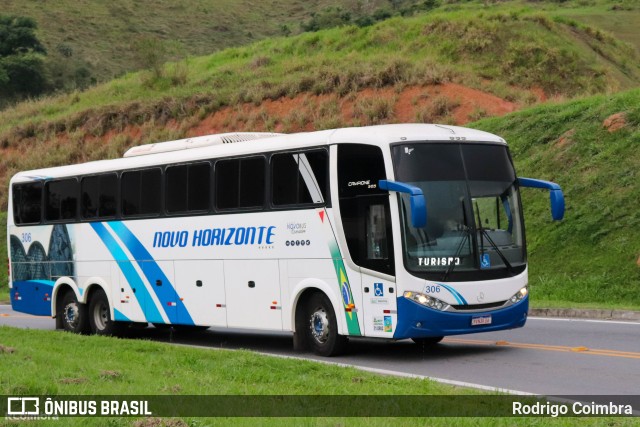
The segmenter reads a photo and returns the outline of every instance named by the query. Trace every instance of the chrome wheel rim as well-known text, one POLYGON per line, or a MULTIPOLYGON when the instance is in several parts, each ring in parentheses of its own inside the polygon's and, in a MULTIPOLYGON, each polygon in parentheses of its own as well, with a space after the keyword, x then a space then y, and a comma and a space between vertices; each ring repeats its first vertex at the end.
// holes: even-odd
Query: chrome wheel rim
POLYGON ((329 334, 329 323, 326 311, 321 307, 315 310, 310 317, 310 326, 311 334, 315 340, 319 343, 324 344, 328 340, 329 334))
POLYGON ((78 306, 76 302, 71 302, 65 306, 64 311, 64 317, 66 324, 73 329, 76 328, 79 322, 78 310, 78 306))

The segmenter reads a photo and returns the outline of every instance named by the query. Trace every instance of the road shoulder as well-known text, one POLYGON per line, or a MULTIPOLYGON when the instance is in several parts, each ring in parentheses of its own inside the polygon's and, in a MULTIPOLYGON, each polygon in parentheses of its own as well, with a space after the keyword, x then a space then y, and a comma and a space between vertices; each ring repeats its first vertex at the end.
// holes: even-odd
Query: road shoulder
POLYGON ((583 309, 561 308, 530 308, 529 312, 529 316, 540 317, 578 318, 583 319, 613 320, 628 321, 640 321, 640 311, 603 309, 583 309))

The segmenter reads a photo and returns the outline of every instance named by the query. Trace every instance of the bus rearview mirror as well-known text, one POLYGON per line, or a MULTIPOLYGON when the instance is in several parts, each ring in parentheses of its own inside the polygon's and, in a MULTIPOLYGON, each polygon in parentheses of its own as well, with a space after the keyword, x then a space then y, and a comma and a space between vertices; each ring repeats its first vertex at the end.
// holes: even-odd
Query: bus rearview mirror
POLYGON ((563 219, 565 208, 565 199, 561 187, 557 184, 552 182, 529 178, 521 178, 523 177, 517 179, 520 187, 536 188, 541 189, 548 189, 550 192, 550 207, 553 220, 558 221, 563 219))
POLYGON ((421 228, 426 226, 427 222, 427 215, 426 200, 422 190, 418 187, 406 183, 384 180, 379 180, 379 188, 388 191, 392 191, 409 194, 410 199, 411 225, 415 228, 421 228))

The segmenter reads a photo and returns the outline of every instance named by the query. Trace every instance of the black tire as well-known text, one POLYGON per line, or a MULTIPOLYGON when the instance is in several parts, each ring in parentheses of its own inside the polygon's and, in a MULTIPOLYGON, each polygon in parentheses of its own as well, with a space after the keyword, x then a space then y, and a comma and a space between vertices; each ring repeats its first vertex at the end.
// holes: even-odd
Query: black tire
POLYGON ((317 293, 310 296, 305 313, 303 326, 306 334, 306 341, 313 352, 321 356, 328 357, 337 355, 343 353, 346 347, 348 341, 346 337, 338 334, 337 322, 335 312, 329 299, 324 293, 317 293))
POLYGON ((414 338, 411 339, 417 344, 423 347, 427 347, 434 346, 443 340, 444 336, 436 336, 436 337, 414 338))
POLYGON ((71 289, 64 294, 56 316, 61 316, 62 322, 62 326, 65 331, 76 333, 89 333, 89 325, 87 317, 87 308, 85 304, 79 303, 74 292, 71 289))
POLYGON ((105 336, 116 335, 121 331, 120 324, 112 319, 108 299, 105 293, 102 289, 97 289, 91 296, 88 313, 89 323, 93 334, 100 335, 107 335, 105 336))

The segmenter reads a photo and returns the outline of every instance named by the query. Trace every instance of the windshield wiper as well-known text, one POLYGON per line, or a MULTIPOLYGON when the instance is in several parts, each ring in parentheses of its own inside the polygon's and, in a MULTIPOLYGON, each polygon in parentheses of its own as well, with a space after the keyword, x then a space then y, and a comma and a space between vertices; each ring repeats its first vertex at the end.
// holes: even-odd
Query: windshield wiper
MULTIPOLYGON (((463 230, 465 233, 464 237, 461 240, 456 250, 454 257, 454 259, 457 259, 470 235, 469 227, 465 227, 463 230)), ((441 280, 442 281, 446 281, 449 275, 454 269, 456 265, 455 262, 451 262, 453 263, 450 263, 441 280)))
POLYGON ((486 230, 482 225, 482 219, 480 215, 480 211, 477 200, 475 204, 476 210, 476 214, 478 222, 478 229, 480 232, 480 250, 481 258, 484 254, 484 236, 498 255, 510 273, 514 276, 515 271, 503 253, 495 243, 486 230))
MULTIPOLYGON (((458 258, 461 251, 464 246, 465 242, 468 240, 471 233, 469 228, 467 225, 467 221, 466 212, 464 204, 464 198, 461 201, 463 217, 463 221, 464 225, 461 231, 465 232, 464 236, 461 240, 458 246, 454 255, 454 259, 458 258)), ((441 280, 441 281, 445 282, 450 273, 454 271, 456 264, 454 263, 450 263, 441 280)))
POLYGON ((509 272, 513 275, 515 274, 515 271, 512 266, 503 253, 495 243, 484 228, 480 227, 481 235, 485 236, 489 242, 491 246, 496 252, 502 261, 505 265, 509 272))
POLYGON ((481 233, 480 234, 480 249, 481 257, 483 253, 484 255, 484 243, 483 239, 484 231, 482 224, 482 220, 480 214, 479 206, 478 205, 477 200, 475 200, 475 202, 476 214, 478 223, 478 227, 481 233))

